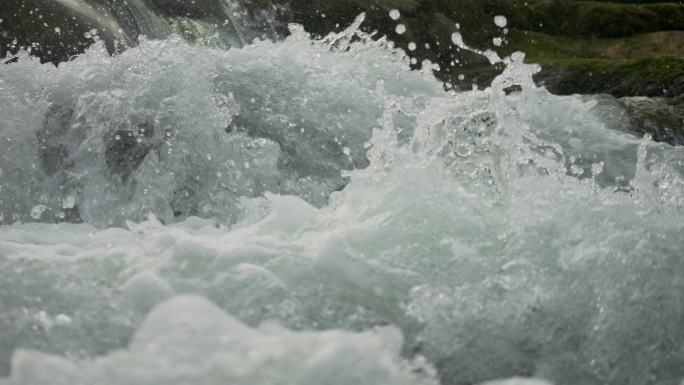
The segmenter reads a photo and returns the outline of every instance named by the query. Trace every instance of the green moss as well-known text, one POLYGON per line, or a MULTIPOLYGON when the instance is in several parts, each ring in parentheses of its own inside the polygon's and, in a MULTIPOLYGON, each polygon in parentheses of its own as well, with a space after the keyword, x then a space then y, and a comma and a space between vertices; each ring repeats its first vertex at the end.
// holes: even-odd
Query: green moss
POLYGON ((541 64, 543 69, 538 79, 546 84, 551 91, 562 94, 577 93, 609 93, 620 96, 632 95, 655 96, 669 96, 680 95, 684 90, 684 32, 660 32, 636 35, 625 38, 605 39, 581 39, 555 36, 533 32, 512 30, 509 36, 509 44, 502 51, 505 55, 517 51, 524 51, 527 55, 527 61, 541 64))
POLYGON ((674 30, 684 30, 684 5, 677 3, 629 4, 597 1, 532 0, 522 3, 516 0, 509 1, 501 0, 482 0, 483 7, 491 13, 498 13, 509 16, 512 27, 520 29, 570 37, 597 37, 604 38, 629 36, 635 34, 659 31, 674 30))
POLYGON ((539 62, 545 70, 539 75, 539 80, 546 83, 551 91, 562 94, 575 93, 608 93, 618 96, 638 95, 643 96, 676 96, 684 93, 684 58, 676 57, 658 57, 656 58, 626 59, 616 60, 612 59, 578 58, 554 59, 543 60, 539 62))
POLYGON ((508 38, 508 44, 502 51, 507 54, 518 50, 523 51, 531 58, 538 60, 543 60, 563 58, 593 58, 616 59, 635 59, 649 57, 674 56, 684 56, 684 31, 659 32, 636 35, 624 38, 606 39, 580 39, 548 35, 535 32, 512 30, 508 38))
POLYGON ((666 82, 672 81, 678 77, 684 75, 684 58, 674 57, 661 57, 657 58, 627 59, 620 60, 596 59, 577 58, 573 59, 564 59, 541 61, 540 64, 550 66, 560 66, 577 69, 590 73, 620 73, 624 75, 631 74, 636 74, 645 76, 654 80, 658 80, 666 82))

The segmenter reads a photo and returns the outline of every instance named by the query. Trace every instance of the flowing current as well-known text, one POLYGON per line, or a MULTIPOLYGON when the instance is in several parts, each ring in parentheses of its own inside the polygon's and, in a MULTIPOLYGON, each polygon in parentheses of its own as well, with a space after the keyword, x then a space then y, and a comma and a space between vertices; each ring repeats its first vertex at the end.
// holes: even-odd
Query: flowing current
MULTIPOLYGON (((448 93, 432 74, 410 71, 405 52, 355 29, 314 41, 296 25, 282 42, 259 41, 238 50, 188 44, 180 39, 147 40, 113 57, 99 43, 74 60, 55 67, 27 56, 0 68, 0 349, 0 385, 147 384, 469 384, 516 376, 540 378, 558 384, 679 384, 684 376, 684 150, 617 131, 615 114, 590 98, 554 96, 531 82, 537 66, 522 63, 522 54, 504 60, 508 68, 487 89, 448 93)), ((537 379, 509 383, 539 384, 537 379)))

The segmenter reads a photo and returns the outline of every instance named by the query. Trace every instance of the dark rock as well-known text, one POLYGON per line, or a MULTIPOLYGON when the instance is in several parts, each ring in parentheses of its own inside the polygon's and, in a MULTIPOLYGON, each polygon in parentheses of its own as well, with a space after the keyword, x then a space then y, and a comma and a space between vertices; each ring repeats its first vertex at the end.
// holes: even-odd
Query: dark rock
POLYGON ((684 8, 681 1, 631 1, 627 2, 554 0, 491 0, 482 2, 490 12, 508 16, 510 28, 532 31, 561 36, 596 38, 617 38, 658 31, 680 30, 684 29, 684 8))
POLYGON ((684 98, 657 98, 635 97, 615 98, 609 95, 596 95, 589 98, 598 102, 596 109, 600 117, 609 128, 627 132, 641 138, 648 134, 656 141, 664 142, 680 146, 684 145, 684 98))
POLYGON ((190 1, 186 0, 150 0, 149 3, 152 9, 162 15, 172 17, 206 18, 218 15, 223 12, 223 7, 220 0, 194 0, 190 1))
POLYGON ((544 70, 536 76, 536 81, 554 93, 563 95, 574 94, 607 93, 618 97, 633 96, 664 97, 676 97, 684 94, 684 59, 672 58, 648 58, 644 59, 617 62, 606 59, 580 59, 547 63, 542 65, 544 70))
POLYGON ((149 152, 153 145, 142 142, 142 137, 150 137, 154 135, 153 126, 147 122, 138 127, 137 132, 131 130, 125 129, 118 130, 105 138, 105 156, 107 167, 110 173, 114 174, 119 176, 123 182, 127 181, 132 173, 138 168, 149 152))
POLYGON ((54 1, 28 0, 10 0, 8 1, 0 1, 0 44, 0 58, 4 58, 9 54, 16 54, 20 48, 30 49, 32 54, 41 58, 42 62, 52 62, 56 63, 66 61, 70 58, 81 53, 94 42, 85 35, 90 31, 97 28, 97 24, 81 17, 76 18, 72 11, 54 1))
POLYGON ((638 136, 651 135, 654 140, 658 141, 667 142, 676 145, 684 146, 684 99, 680 98, 675 99, 657 98, 624 98, 619 101, 624 107, 629 115, 631 126, 630 131, 638 136))
MULTIPOLYGON (((76 128, 77 119, 74 115, 73 109, 68 102, 54 102, 47 109, 42 127, 36 134, 39 144, 38 156, 41 167, 48 177, 59 177, 59 172, 63 173, 73 166, 73 158, 87 134, 82 127, 76 128)), ((155 133, 154 124, 144 120, 131 126, 127 125, 113 132, 104 133, 105 153, 105 159, 108 171, 113 176, 118 176, 123 182, 127 182, 133 172, 137 169, 154 146, 155 141, 154 137, 155 133)))
POLYGON ((68 143, 65 143, 65 136, 70 127, 73 114, 72 108, 62 106, 59 104, 52 104, 47 110, 44 121, 42 130, 38 131, 37 136, 39 144, 39 157, 41 165, 47 175, 52 176, 65 167, 69 158, 69 152, 68 143))

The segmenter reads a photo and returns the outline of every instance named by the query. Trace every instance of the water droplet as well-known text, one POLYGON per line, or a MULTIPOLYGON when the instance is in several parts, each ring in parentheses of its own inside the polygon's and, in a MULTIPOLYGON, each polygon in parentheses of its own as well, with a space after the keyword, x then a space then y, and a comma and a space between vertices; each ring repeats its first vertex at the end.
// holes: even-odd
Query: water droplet
POLYGON ((584 169, 581 166, 577 165, 571 165, 570 168, 570 172, 571 174, 576 176, 580 176, 584 173, 584 169))
POLYGON ((75 207, 76 200, 74 196, 70 195, 68 196, 66 196, 62 201, 62 208, 65 209, 71 209, 75 207))
POLYGON ((501 15, 497 15, 494 19, 494 23, 499 27, 501 28, 505 28, 507 25, 507 19, 506 17, 501 15))
POLYGON ((55 323, 59 325, 66 325, 71 323, 72 321, 71 317, 68 316, 64 314, 57 314, 59 315, 55 316, 55 323))
POLYGON ((395 30, 397 34, 401 35, 405 33, 406 31, 406 26, 403 24, 398 24, 395 30))
POLYGON ((451 39, 454 44, 459 47, 464 47, 465 45, 463 41, 462 35, 458 32, 453 32, 455 33, 452 33, 451 39))
POLYGON ((390 16, 392 20, 397 20, 399 19, 401 15, 399 10, 397 9, 393 9, 389 12, 389 16, 390 16))
POLYGON ((603 172, 604 166, 604 162, 598 162, 600 163, 596 163, 592 164, 591 168, 592 174, 593 176, 597 176, 603 172))
POLYGON ((417 47, 416 43, 412 42, 411 41, 408 45, 408 49, 411 51, 415 51, 417 47))
POLYGON ((33 207, 30 213, 30 215, 32 218, 37 220, 41 218, 43 214, 48 208, 47 206, 40 204, 42 205, 37 205, 33 207))

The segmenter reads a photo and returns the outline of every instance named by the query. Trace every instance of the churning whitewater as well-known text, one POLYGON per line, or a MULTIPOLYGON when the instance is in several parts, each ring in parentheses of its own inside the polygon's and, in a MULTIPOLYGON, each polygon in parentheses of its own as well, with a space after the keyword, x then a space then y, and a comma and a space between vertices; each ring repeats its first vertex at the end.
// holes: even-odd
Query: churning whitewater
POLYGON ((113 57, 98 43, 82 56, 56 67, 25 55, 0 68, 0 290, 0 385, 147 384, 467 384, 517 376, 542 378, 557 384, 678 384, 684 377, 684 148, 633 137, 616 127, 617 112, 587 98, 554 96, 531 82, 538 66, 523 63, 523 54, 504 59, 506 70, 487 89, 448 93, 432 74, 408 70, 408 57, 384 39, 374 40, 357 29, 361 19, 348 30, 316 41, 294 25, 290 37, 279 42, 259 41, 238 50, 187 44, 180 39, 148 40, 113 57))

